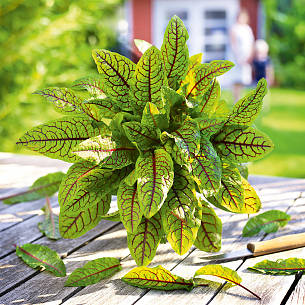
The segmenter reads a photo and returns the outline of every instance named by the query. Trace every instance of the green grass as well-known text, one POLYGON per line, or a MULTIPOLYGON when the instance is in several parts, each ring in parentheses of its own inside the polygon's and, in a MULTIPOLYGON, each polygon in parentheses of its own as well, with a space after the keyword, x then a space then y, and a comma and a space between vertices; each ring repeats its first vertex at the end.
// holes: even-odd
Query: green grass
POLYGON ((274 151, 264 159, 254 162, 249 165, 249 172, 253 174, 279 176, 305 178, 305 91, 298 91, 286 89, 273 88, 265 98, 264 103, 264 108, 256 122, 256 126, 271 137, 275 145, 274 151))

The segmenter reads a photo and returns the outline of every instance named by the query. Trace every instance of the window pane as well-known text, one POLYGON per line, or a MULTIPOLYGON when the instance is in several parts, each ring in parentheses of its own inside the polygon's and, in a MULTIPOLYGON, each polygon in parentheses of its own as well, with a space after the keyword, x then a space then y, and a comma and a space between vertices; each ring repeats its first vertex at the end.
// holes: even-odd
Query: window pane
POLYGON ((224 10, 207 10, 206 12, 205 10, 204 17, 207 19, 226 19, 226 11, 224 10))

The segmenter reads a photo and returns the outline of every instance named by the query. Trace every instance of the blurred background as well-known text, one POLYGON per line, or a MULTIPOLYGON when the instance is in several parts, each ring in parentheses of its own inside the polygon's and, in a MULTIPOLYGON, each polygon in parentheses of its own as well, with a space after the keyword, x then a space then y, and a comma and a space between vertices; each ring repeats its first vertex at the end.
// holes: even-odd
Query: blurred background
MULTIPOLYGON (((205 63, 215 59, 228 59, 239 62, 238 55, 234 49, 234 33, 240 12, 246 12, 247 17, 244 21, 253 37, 253 53, 247 61, 251 70, 251 82, 239 85, 243 94, 255 86, 255 60, 260 57, 255 55, 258 39, 265 48, 265 57, 262 61, 267 66, 270 89, 262 112, 256 123, 257 127, 268 134, 275 143, 275 150, 265 159, 250 164, 250 173, 255 174, 305 178, 305 8, 305 0, 124 0, 0 0, 0 151, 30 153, 26 150, 18 151, 14 142, 27 130, 36 125, 61 116, 52 110, 51 106, 31 92, 50 86, 58 86, 69 87, 75 79, 97 72, 90 53, 93 48, 103 48, 118 52, 135 60, 138 54, 133 42, 134 38, 145 39, 160 48, 164 32, 169 19, 176 14, 183 20, 189 32, 188 46, 191 55, 202 52, 205 63)), ((236 100, 234 92, 236 85, 234 78, 238 71, 238 65, 220 79, 224 96, 232 106, 236 100)))

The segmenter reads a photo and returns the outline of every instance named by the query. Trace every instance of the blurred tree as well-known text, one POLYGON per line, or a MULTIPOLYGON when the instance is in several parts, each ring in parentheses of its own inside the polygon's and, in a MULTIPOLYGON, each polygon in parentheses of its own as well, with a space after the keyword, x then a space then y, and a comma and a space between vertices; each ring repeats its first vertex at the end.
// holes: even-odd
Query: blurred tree
POLYGON ((267 25, 267 39, 269 43, 271 56, 275 65, 276 71, 276 77, 281 85, 301 89, 305 89, 305 5, 305 0, 265 0, 264 3, 266 9, 267 25))
POLYGON ((26 130, 48 119, 52 119, 59 116, 40 98, 30 94, 34 91, 49 86, 68 86, 76 79, 96 71, 96 67, 91 57, 91 49, 96 48, 103 48, 110 49, 116 46, 116 33, 117 11, 124 0, 0 0, 0 52, 1 56, 0 67, 0 151, 16 151, 15 140, 26 130))

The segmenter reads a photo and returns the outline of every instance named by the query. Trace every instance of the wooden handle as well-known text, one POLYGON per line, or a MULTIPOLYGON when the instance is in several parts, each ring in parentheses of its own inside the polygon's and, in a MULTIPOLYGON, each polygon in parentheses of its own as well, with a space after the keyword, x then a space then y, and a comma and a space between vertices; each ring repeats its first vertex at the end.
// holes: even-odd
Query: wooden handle
POLYGON ((288 235, 269 240, 259 242, 249 243, 247 247, 253 254, 255 256, 277 252, 285 251, 286 250, 293 249, 305 246, 305 233, 302 233, 298 234, 288 235))

